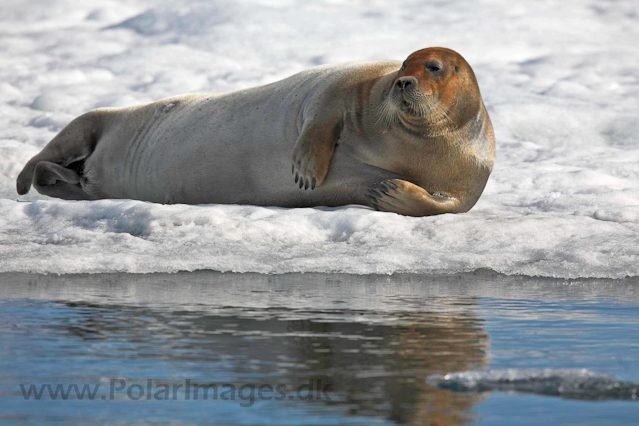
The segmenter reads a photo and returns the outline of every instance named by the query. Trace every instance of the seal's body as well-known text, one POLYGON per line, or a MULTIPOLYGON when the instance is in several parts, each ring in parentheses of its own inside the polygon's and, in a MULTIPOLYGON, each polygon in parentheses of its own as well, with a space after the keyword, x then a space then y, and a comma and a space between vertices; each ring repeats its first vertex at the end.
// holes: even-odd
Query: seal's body
POLYGON ((492 169, 494 154, 494 140, 491 126, 472 72, 461 56, 449 50, 436 48, 415 52, 403 65, 399 62, 370 62, 317 67, 272 84, 225 94, 198 94, 178 96, 136 107, 97 109, 74 120, 28 163, 18 178, 18 193, 26 193, 31 183, 43 194, 66 199, 128 198, 163 203, 231 203, 294 207, 325 205, 365 204, 384 210, 418 216, 448 212, 468 211, 477 200, 492 169), (442 67, 437 76, 407 67, 414 62, 424 62, 425 51, 433 51, 438 59, 443 53, 459 61, 450 64, 450 79, 459 79, 463 65, 466 78, 474 84, 461 84, 461 90, 443 79, 444 60, 436 59, 442 67))

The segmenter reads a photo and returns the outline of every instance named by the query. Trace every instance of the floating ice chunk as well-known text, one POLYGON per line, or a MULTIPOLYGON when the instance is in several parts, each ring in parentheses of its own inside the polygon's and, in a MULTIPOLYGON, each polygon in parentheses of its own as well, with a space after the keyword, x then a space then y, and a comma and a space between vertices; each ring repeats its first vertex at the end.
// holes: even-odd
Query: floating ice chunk
POLYGON ((618 400, 636 400, 639 388, 639 383, 618 381, 611 376, 584 369, 504 369, 506 370, 470 371, 447 374, 443 376, 430 376, 427 381, 442 388, 460 392, 500 392, 529 393, 547 396, 557 396, 570 399, 595 400, 613 399, 618 400))

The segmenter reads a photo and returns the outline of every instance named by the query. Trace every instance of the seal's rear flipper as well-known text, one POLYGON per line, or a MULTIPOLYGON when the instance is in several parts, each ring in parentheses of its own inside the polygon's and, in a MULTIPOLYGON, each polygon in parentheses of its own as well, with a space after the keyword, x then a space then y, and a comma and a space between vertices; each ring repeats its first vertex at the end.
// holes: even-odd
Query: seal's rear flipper
POLYGON ((48 161, 41 161, 36 164, 34 174, 33 185, 39 193, 52 197, 70 200, 84 200, 93 199, 83 189, 80 183, 83 178, 73 170, 48 161))
POLYGON ((82 165, 81 161, 87 158, 95 149, 102 126, 101 114, 97 110, 85 114, 75 119, 69 124, 35 156, 27 163, 17 178, 16 187, 18 194, 22 195, 28 192, 33 182, 37 190, 46 195, 66 199, 90 199, 91 197, 83 191, 80 185, 80 175, 76 172, 77 168, 72 166, 82 165))
POLYGON ((35 157, 30 160, 20 173, 17 179, 16 187, 18 195, 23 195, 29 192, 32 182, 34 171, 37 161, 35 157))

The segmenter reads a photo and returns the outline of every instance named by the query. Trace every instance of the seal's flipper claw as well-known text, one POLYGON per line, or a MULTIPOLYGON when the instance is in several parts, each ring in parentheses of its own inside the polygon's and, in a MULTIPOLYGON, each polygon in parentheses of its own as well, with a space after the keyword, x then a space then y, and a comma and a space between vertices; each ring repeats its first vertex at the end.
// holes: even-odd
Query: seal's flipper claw
POLYGON ((373 195, 369 194, 364 195, 366 196, 366 197, 369 201, 369 205, 375 209, 375 210, 379 210, 379 202, 378 198, 373 195))

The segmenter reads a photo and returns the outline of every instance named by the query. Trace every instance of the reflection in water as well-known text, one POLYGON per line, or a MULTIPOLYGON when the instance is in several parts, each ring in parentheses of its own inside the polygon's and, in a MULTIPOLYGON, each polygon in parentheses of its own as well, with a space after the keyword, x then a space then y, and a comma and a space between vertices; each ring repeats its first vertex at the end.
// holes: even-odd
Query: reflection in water
POLYGON ((487 336, 481 329, 478 319, 471 313, 456 314, 424 312, 401 316, 401 324, 372 324, 353 322, 319 322, 312 320, 289 321, 288 329, 293 332, 283 344, 290 359, 305 364, 306 375, 332 384, 332 389, 340 398, 340 402, 351 406, 349 413, 363 415, 382 415, 398 423, 434 421, 440 424, 456 424, 463 420, 474 399, 427 386, 425 378, 434 372, 462 370, 471 364, 480 369, 485 359, 487 336))
POLYGON ((384 276, 223 274, 208 272, 168 275, 105 275, 41 276, 16 274, 0 276, 0 381, 0 393, 12 396, 8 402, 0 400, 0 421, 47 423, 55 422, 72 423, 154 422, 242 424, 366 424, 379 423, 455 425, 468 423, 487 407, 481 393, 455 393, 428 383, 427 376, 472 370, 510 367, 618 369, 637 357, 630 340, 637 323, 639 288, 636 282, 571 282, 507 277, 483 273, 454 277, 384 276), (183 384, 189 381, 198 386, 284 385, 288 393, 285 400, 225 401, 190 401, 183 390, 179 401, 132 401, 122 392, 112 401, 24 401, 17 385, 21 383, 101 383, 108 394, 109 379, 120 378, 130 383, 183 384), (330 398, 288 399, 298 388, 319 382, 328 388, 330 398))
MULTIPOLYGON (((403 313, 395 317, 366 311, 324 310, 251 309, 246 318, 238 307, 217 307, 214 316, 204 310, 169 310, 63 302, 67 309, 66 316, 47 326, 95 345, 105 343, 117 352, 102 355, 133 359, 143 358, 147 364, 154 359, 173 365, 187 364, 191 372, 187 377, 196 383, 216 386, 221 390, 226 383, 233 383, 238 387, 245 383, 278 385, 285 384, 287 389, 297 389, 304 385, 321 383, 321 387, 327 386, 331 401, 315 400, 308 402, 343 406, 349 415, 381 416, 398 423, 420 423, 457 424, 463 422, 476 397, 472 395, 461 395, 427 385, 425 380, 430 374, 480 368, 485 361, 488 336, 481 328, 481 322, 472 314, 473 304, 463 301, 468 311, 445 312, 447 305, 459 306, 459 299, 439 300, 441 311, 403 313)), ((125 371, 124 377, 143 382, 146 378, 135 371, 125 371)))
MULTIPOLYGON (((248 276, 217 274, 195 281, 188 275, 137 278, 136 282, 110 281, 91 276, 58 279, 51 277, 28 284, 15 285, 12 297, 53 299, 34 308, 50 311, 32 324, 44 335, 55 336, 47 358, 69 360, 70 375, 88 383, 115 377, 142 384, 151 377, 155 383, 182 383, 187 379, 200 385, 217 385, 219 390, 226 384, 283 384, 290 390, 318 383, 327 388, 330 401, 319 398, 309 401, 267 401, 272 410, 319 413, 326 409, 339 410, 343 419, 366 417, 384 418, 396 423, 459 424, 469 419, 470 410, 479 396, 452 392, 425 384, 430 374, 485 368, 489 338, 476 315, 475 297, 439 295, 431 291, 415 291, 415 282, 396 283, 384 278, 374 283, 362 281, 353 285, 347 281, 308 276, 291 283, 292 276, 274 284, 276 277, 255 276, 250 285, 246 285, 248 276)), ((48 378, 34 376, 30 371, 19 371, 20 382, 42 382, 48 378)), ((217 404, 204 407, 214 417, 217 404)))

